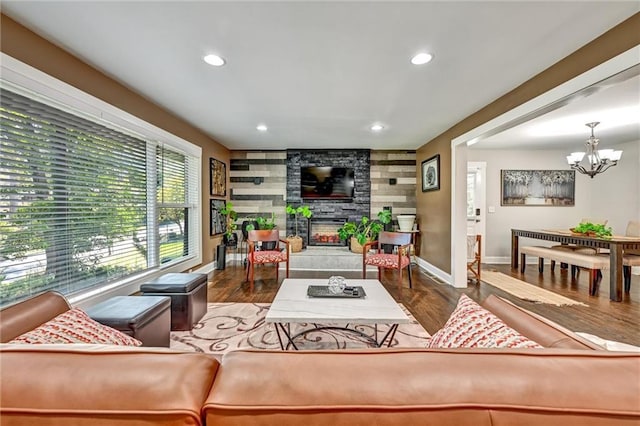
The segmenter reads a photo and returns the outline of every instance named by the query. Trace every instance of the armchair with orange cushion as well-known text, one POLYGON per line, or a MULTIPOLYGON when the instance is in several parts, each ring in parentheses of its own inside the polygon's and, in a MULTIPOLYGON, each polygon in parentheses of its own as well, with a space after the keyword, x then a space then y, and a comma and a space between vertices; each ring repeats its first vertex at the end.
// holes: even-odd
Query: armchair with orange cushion
POLYGON ((264 264, 275 263, 276 267, 276 283, 278 280, 278 267, 280 262, 286 262, 286 277, 289 278, 289 242, 279 237, 279 232, 276 228, 271 230, 254 230, 248 231, 248 244, 247 267, 247 278, 250 282, 251 290, 253 290, 254 284, 254 264, 264 264), (258 248, 265 242, 275 242, 275 248, 265 250, 258 248), (280 243, 284 243, 284 249, 281 248, 280 243))
POLYGON ((402 269, 408 268, 409 286, 412 289, 410 252, 411 244, 411 234, 407 233, 391 232, 382 231, 379 235, 377 241, 366 243, 363 248, 363 279, 366 278, 366 269, 368 265, 378 267, 378 280, 381 280, 381 269, 398 269, 398 286, 402 288, 402 269), (394 253, 390 254, 384 253, 382 249, 384 245, 392 245, 394 248, 394 253), (369 253, 370 249, 378 247, 374 253, 369 253))

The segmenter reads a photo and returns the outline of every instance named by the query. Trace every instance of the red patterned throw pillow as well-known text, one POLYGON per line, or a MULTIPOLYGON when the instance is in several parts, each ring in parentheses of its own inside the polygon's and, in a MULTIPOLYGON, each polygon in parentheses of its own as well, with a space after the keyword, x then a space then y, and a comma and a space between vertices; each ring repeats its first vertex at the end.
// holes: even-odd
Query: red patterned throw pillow
POLYGON ((9 343, 43 344, 60 343, 79 343, 108 344, 130 346, 140 346, 142 343, 138 340, 127 335, 113 328, 101 324, 90 318, 85 312, 78 308, 74 308, 63 313, 34 329, 17 337, 9 343))
POLYGON ((543 348, 542 346, 515 331, 493 314, 465 295, 461 295, 456 308, 442 328, 437 333, 433 335, 429 343, 429 348, 454 348, 458 347, 469 348, 543 348))

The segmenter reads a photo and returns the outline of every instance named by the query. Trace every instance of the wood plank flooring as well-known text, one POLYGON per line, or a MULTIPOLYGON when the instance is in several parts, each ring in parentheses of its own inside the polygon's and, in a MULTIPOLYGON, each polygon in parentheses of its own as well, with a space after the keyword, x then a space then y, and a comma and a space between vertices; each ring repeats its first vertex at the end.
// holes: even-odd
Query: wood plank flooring
MULTIPOLYGON (((523 280, 529 283, 584 303, 589 306, 565 306, 561 307, 524 301, 487 284, 471 284, 465 289, 457 289, 435 280, 417 266, 413 268, 413 288, 409 289, 405 273, 403 289, 398 289, 395 275, 391 270, 383 273, 382 282, 393 297, 407 307, 428 332, 432 334, 442 327, 454 308, 460 295, 464 293, 478 302, 491 294, 496 294, 509 300, 520 306, 546 317, 572 330, 598 335, 603 338, 640 346, 640 276, 632 276, 631 293, 625 294, 622 302, 613 302, 609 300, 608 274, 604 274, 598 296, 588 296, 588 273, 583 271, 576 280, 572 280, 569 273, 556 267, 554 274, 547 267, 541 276, 535 266, 528 267, 524 275, 506 265, 483 265, 483 270, 496 270, 523 280)), ((254 292, 249 291, 249 284, 245 280, 245 271, 241 266, 228 264, 225 270, 216 270, 208 292, 209 302, 271 302, 284 278, 281 270, 279 282, 275 282, 275 267, 266 265, 256 268, 254 292)), ((319 271, 290 271, 290 278, 327 278, 335 273, 319 271)), ((360 272, 340 272, 347 278, 360 278, 360 272)), ((371 269, 367 278, 376 278, 375 270, 371 269)))

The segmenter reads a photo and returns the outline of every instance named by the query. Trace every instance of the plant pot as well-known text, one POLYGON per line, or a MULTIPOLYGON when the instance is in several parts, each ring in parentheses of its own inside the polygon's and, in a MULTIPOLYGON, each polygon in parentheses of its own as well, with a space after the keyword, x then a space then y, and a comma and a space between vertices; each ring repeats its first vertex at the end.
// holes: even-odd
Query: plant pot
POLYGON ((408 215, 398 215, 397 218, 398 224, 399 226, 399 230, 403 232, 409 232, 413 230, 413 228, 416 216, 414 215, 410 215, 406 214, 408 215))
POLYGON ((361 245, 355 237, 351 237, 350 242, 350 250, 355 253, 363 253, 363 245, 361 245))
POLYGON ((218 270, 224 270, 226 265, 226 246, 223 242, 217 246, 216 251, 216 264, 215 269, 218 270))
POLYGON ((298 236, 294 236, 292 237, 287 237, 287 241, 289 242, 289 247, 291 252, 295 253, 303 251, 302 250, 303 245, 303 241, 302 237, 298 236))

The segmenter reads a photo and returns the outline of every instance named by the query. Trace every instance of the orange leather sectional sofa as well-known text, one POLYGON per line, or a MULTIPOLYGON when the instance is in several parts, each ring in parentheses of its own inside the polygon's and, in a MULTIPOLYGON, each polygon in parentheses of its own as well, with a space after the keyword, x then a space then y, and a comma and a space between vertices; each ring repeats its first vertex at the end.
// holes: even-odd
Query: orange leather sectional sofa
MULTIPOLYGON (((210 425, 475 425, 638 425, 640 421, 640 353, 608 352, 553 323, 492 295, 482 304, 519 332, 543 345, 547 349, 422 349, 306 352, 240 351, 226 354, 220 362, 206 354, 177 352, 159 348, 133 348, 75 345, 0 345, 0 422, 3 426, 24 425, 210 425)), ((0 312, 0 338, 4 343, 53 317, 68 307, 64 299, 48 293, 0 312)))

